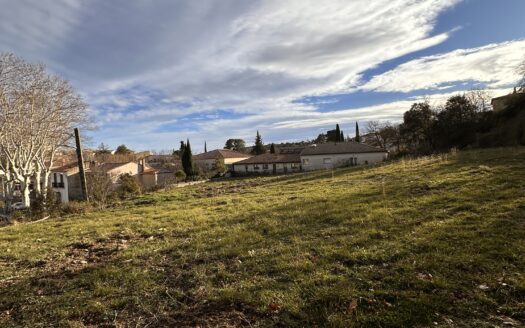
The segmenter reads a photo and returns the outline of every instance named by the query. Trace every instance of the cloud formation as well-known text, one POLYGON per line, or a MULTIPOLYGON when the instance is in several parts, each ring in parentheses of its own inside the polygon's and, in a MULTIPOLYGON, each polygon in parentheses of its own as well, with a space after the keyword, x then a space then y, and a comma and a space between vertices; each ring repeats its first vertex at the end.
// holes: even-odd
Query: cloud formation
MULTIPOLYGON (((220 146, 227 137, 247 137, 257 128, 268 130, 273 141, 312 135, 302 128, 307 126, 316 127, 359 115, 359 109, 346 110, 325 114, 318 112, 320 104, 298 102, 302 97, 330 95, 360 89, 375 91, 401 91, 438 87, 453 80, 444 72, 439 72, 438 65, 459 71, 460 80, 494 78, 490 83, 497 86, 509 79, 490 68, 512 60, 506 52, 522 49, 519 42, 458 51, 407 63, 368 81, 363 81, 363 73, 387 61, 445 42, 452 33, 433 33, 438 16, 462 0, 358 0, 352 1, 280 0, 209 0, 195 1, 173 0, 143 1, 135 0, 93 0, 88 3, 80 0, 41 0, 37 2, 22 0, 3 3, 0 13, 0 51, 12 51, 29 59, 44 62, 53 70, 68 77, 86 97, 100 129, 96 134, 99 139, 113 144, 125 142, 137 147, 166 147, 188 137, 200 138, 207 137, 209 145, 220 146), (433 79, 417 79, 417 70, 429 70, 433 79), (480 68, 482 60, 487 60, 486 67, 480 68)), ((403 103, 396 103, 360 109, 370 117, 392 112, 403 103)))
POLYGON ((409 61, 385 73, 375 76, 367 83, 359 88, 365 90, 388 92, 408 92, 425 89, 433 89, 454 86, 467 81, 474 81, 485 84, 489 88, 497 88, 515 83, 517 79, 516 69, 519 62, 525 57, 525 40, 518 40, 469 49, 459 49, 448 53, 429 56, 409 61))

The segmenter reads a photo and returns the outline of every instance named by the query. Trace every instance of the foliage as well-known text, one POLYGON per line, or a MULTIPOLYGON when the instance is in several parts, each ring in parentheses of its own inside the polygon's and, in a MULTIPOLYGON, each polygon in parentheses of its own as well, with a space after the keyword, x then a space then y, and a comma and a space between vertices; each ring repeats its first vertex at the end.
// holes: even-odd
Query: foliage
POLYGON ((183 181, 186 177, 186 173, 182 170, 179 170, 175 172, 176 181, 178 182, 179 181, 183 181))
POLYGON ((525 296, 525 231, 523 227, 524 207, 525 147, 460 152, 410 160, 406 159, 376 167, 358 167, 277 177, 248 178, 208 183, 151 194, 124 201, 121 206, 32 224, 22 224, 1 228, 0 247, 4 252, 0 267, 0 321, 2 327, 84 326, 153 327, 237 327, 241 326, 264 327, 493 327, 508 322, 522 327, 525 296))
POLYGON ((122 144, 123 145, 120 145, 116 148, 115 153, 117 155, 124 155, 131 154, 133 151, 129 149, 126 145, 122 144))
POLYGON ((475 142, 478 122, 477 108, 465 95, 458 95, 448 99, 444 109, 437 114, 436 119, 434 133, 437 147, 443 149, 454 147, 462 148, 475 142))
POLYGON ((183 169, 187 177, 192 177, 198 175, 197 169, 195 165, 194 165, 191 147, 190 143, 188 138, 186 143, 181 142, 181 158, 183 169))
POLYGON ((256 136, 255 140, 255 144, 252 150, 252 154, 257 155, 263 154, 267 151, 266 150, 262 141, 262 138, 258 130, 256 136))
POLYGON ((245 141, 242 139, 228 139, 225 144, 225 147, 223 148, 237 151, 242 151, 246 146, 245 141))
POLYGON ((407 149, 411 152, 416 152, 420 150, 427 152, 431 149, 432 141, 431 137, 432 133, 433 122, 434 116, 429 103, 427 101, 422 103, 414 103, 411 108, 411 109, 404 113, 403 118, 403 122, 400 126, 400 133, 406 143, 407 149))
POLYGON ((273 142, 270 147, 270 153, 275 154, 276 152, 275 146, 273 142))
POLYGON ((137 196, 141 194, 143 188, 139 181, 131 175, 126 173, 119 176, 118 182, 118 186, 116 190, 117 193, 120 198, 123 199, 130 197, 137 196))
POLYGON ((361 138, 359 133, 359 129, 358 122, 356 122, 356 126, 355 129, 356 131, 355 142, 359 142, 357 143, 361 142, 361 138))

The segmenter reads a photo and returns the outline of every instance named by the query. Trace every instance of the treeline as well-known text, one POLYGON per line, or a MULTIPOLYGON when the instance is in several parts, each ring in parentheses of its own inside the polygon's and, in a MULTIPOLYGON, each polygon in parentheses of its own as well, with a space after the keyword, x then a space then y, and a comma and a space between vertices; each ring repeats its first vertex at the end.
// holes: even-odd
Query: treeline
POLYGON ((522 114, 525 109, 525 93, 515 91, 515 96, 511 98, 505 109, 497 112, 492 110, 490 104, 490 98, 486 92, 478 90, 450 97, 444 105, 433 106, 427 101, 413 104, 409 110, 404 113, 402 123, 396 125, 389 122, 370 121, 367 127, 367 137, 365 141, 379 147, 386 148, 395 154, 424 154, 456 148, 499 146, 518 144, 525 144, 524 118, 522 114), (509 131, 502 129, 515 119, 516 126, 509 131))

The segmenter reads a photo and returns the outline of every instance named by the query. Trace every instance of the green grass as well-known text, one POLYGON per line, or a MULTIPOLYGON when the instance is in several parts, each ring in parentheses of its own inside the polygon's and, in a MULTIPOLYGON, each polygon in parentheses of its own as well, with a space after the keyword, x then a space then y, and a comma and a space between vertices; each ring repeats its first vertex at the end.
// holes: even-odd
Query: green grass
POLYGON ((142 196, 112 209, 31 224, 22 224, 0 228, 0 327, 61 327, 257 326, 298 327, 492 327, 506 324, 525 325, 525 148, 504 148, 465 152, 398 162, 376 167, 364 167, 282 176, 239 179, 205 184, 142 196))

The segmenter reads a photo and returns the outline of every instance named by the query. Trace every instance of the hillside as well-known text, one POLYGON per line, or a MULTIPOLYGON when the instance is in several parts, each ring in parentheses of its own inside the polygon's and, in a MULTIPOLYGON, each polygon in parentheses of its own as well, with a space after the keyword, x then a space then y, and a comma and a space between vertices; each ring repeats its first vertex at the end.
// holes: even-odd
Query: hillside
POLYGON ((525 147, 470 151, 414 160, 404 160, 377 167, 362 167, 312 173, 216 182, 146 195, 108 210, 82 214, 31 224, 21 224, 0 229, 0 326, 63 327, 255 326, 340 327, 484 327, 525 325, 525 147))

